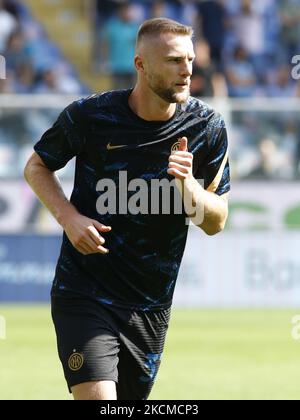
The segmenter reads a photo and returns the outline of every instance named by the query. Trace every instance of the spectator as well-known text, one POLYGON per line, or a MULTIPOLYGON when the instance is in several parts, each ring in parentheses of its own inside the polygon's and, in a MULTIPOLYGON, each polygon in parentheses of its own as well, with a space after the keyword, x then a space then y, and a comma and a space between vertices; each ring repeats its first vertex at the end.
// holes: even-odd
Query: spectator
POLYGON ((233 27, 236 44, 242 46, 246 51, 254 66, 256 74, 262 80, 267 66, 265 46, 264 27, 264 21, 262 15, 256 12, 250 0, 242 0, 240 9, 238 13, 232 20, 232 27, 233 27))
POLYGON ((34 93, 43 94, 56 94, 60 93, 65 94, 76 94, 80 93, 80 85, 72 78, 68 75, 59 72, 59 70, 49 67, 44 70, 41 74, 41 79, 35 88, 34 93))
POLYGON ((197 42, 195 46, 195 51, 196 57, 194 62, 193 71, 193 75, 191 81, 191 95, 198 97, 224 97, 228 95, 225 79, 223 75, 217 71, 216 66, 212 63, 211 59, 209 46, 206 41, 202 40, 197 42))
POLYGON ((17 71, 19 66, 24 66, 24 64, 31 65, 31 55, 27 47, 25 39, 22 32, 20 30, 12 33, 8 39, 6 49, 4 53, 6 60, 7 69, 13 71, 17 71))
POLYGON ((221 68, 222 53, 223 51, 226 32, 226 12, 222 0, 203 0, 198 4, 197 8, 199 19, 200 33, 201 31, 202 36, 208 43, 210 47, 211 57, 213 61, 214 61, 218 68, 221 68))
POLYGON ((4 52, 8 38, 17 27, 18 24, 17 21, 12 14, 5 10, 4 5, 4 1, 0 0, 0 55, 4 52))
POLYGON ((273 76, 273 81, 268 84, 266 91, 267 95, 271 97, 279 97, 281 98, 296 97, 299 95, 299 91, 298 91, 296 82, 291 78, 291 69, 289 65, 282 65, 275 70, 275 76, 273 76))
POLYGON ((263 54, 264 52, 264 35, 263 20, 261 15, 256 12, 250 0, 242 0, 241 3, 240 9, 237 15, 233 18, 232 23, 235 32, 236 42, 240 45, 246 50, 248 54, 252 55, 263 54))
POLYGON ((166 1, 162 0, 155 0, 152 5, 150 15, 151 13, 151 18, 169 17, 168 14, 166 1))
POLYGON ((300 6, 298 0, 279 0, 279 9, 281 25, 281 29, 280 38, 283 45, 283 49, 287 52, 287 58, 290 62, 290 58, 299 52, 298 47, 299 47, 300 33, 300 6))
POLYGON ((29 94, 34 92, 35 76, 35 74, 31 65, 27 62, 28 63, 23 63, 17 67, 15 74, 15 79, 13 83, 13 91, 17 93, 24 94, 29 94))
POLYGON ((233 59, 227 64, 226 69, 227 80, 228 80, 229 95, 235 97, 245 97, 254 96, 256 91, 256 78, 254 68, 250 61, 246 51, 241 46, 237 46, 234 52, 233 59))
POLYGON ((107 57, 107 70, 112 73, 114 89, 120 89, 127 88, 134 84, 135 75, 134 62, 135 40, 139 25, 131 18, 131 8, 129 4, 124 4, 118 8, 118 15, 110 20, 105 27, 102 36, 106 46, 103 57, 107 57))
POLYGON ((294 176, 296 179, 299 175, 298 168, 299 170, 299 158, 298 154, 299 140, 299 127, 296 118, 290 117, 284 122, 283 132, 280 137, 280 144, 282 152, 285 157, 285 165, 282 166, 282 171, 281 175, 286 179, 290 178, 291 180, 294 176))
POLYGON ((97 3, 97 9, 98 13, 99 23, 104 23, 112 17, 116 13, 118 6, 123 2, 119 0, 98 0, 97 3))
POLYGON ((259 144, 258 149, 260 156, 257 165, 247 176, 247 178, 264 180, 269 179, 277 179, 281 164, 280 163, 280 158, 277 146, 273 139, 267 137, 262 139, 261 139, 259 144))
POLYGON ((3 4, 6 11, 12 15, 18 22, 19 24, 19 17, 22 6, 20 4, 19 0, 3 0, 3 4))
POLYGON ((0 79, 0 94, 6 94, 13 93, 13 87, 14 79, 12 74, 8 72, 6 74, 6 79, 0 79))
POLYGON ((178 20, 182 21, 183 9, 183 4, 181 0, 171 0, 167 1, 161 0, 154 0, 152 3, 151 17, 155 18, 166 17, 174 20, 178 20))

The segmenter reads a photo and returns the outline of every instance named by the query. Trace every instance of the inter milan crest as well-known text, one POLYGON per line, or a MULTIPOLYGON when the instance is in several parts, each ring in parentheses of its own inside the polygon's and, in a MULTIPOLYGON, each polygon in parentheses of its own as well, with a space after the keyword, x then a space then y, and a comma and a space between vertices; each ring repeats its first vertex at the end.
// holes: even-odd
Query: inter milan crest
POLYGON ((74 371, 78 371, 82 367, 84 359, 83 358, 82 354, 74 352, 69 358, 68 363, 70 370, 74 371))
POLYGON ((177 142, 173 144, 171 149, 171 153, 173 153, 177 151, 179 151, 180 143, 180 141, 177 141, 177 142))

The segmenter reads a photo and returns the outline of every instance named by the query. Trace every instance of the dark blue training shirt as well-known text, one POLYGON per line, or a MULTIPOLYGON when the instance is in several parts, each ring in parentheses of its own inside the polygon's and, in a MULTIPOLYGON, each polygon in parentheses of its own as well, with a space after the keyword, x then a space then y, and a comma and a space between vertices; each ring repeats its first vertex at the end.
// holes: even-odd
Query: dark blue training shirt
MULTIPOLYGON (((52 296, 86 296, 104 303, 137 310, 158 310, 167 308, 171 305, 175 285, 186 242, 188 227, 184 210, 178 215, 171 204, 169 214, 164 214, 160 205, 158 214, 134 214, 119 210, 119 172, 126 173, 128 180, 142 179, 150 186, 153 179, 174 179, 167 174, 169 156, 180 137, 188 137, 188 149, 194 156, 193 174, 197 180, 204 179, 204 188, 219 195, 226 193, 230 188, 227 135, 223 119, 206 104, 191 96, 185 105, 178 105, 174 115, 169 121, 151 122, 139 118, 129 107, 128 100, 132 90, 107 92, 74 102, 63 111, 55 123, 33 148, 52 172, 65 166, 69 160, 76 156, 76 168, 74 189, 70 200, 80 213, 112 227, 112 231, 104 235, 106 242, 104 246, 110 250, 108 255, 96 254, 84 256, 74 248, 65 234, 52 288, 52 296), (99 191, 98 182, 107 178, 116 182, 116 211, 100 215, 96 203, 106 191, 99 191)), ((138 192, 128 191, 128 199, 138 192)))

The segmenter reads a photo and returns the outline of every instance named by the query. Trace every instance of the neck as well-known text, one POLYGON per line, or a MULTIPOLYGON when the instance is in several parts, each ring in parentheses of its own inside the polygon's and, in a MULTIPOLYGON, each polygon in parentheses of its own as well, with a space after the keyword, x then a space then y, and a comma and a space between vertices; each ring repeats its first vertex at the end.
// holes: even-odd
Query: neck
POLYGON ((129 105, 133 112, 141 118, 147 121, 166 121, 170 119, 174 114, 176 110, 176 103, 168 103, 162 99, 148 88, 142 88, 138 83, 134 89, 129 98, 129 105))

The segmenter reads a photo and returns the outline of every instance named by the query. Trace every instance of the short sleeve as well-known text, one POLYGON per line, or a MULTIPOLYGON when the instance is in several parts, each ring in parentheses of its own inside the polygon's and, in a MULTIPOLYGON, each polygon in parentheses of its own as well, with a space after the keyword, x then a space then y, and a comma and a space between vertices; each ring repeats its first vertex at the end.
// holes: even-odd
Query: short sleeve
POLYGON ((224 121, 220 116, 216 116, 209 124, 208 131, 208 153, 203 163, 196 169, 195 178, 199 180, 204 180, 204 186, 205 190, 216 193, 218 195, 224 194, 230 190, 230 171, 228 155, 228 141, 227 132, 224 121))
POLYGON ((34 147, 35 152, 38 154, 48 168, 52 171, 56 171, 64 167, 73 157, 78 155, 82 152, 85 142, 83 122, 78 101, 70 105, 62 112, 53 126, 44 133, 39 142, 36 143, 34 147))

